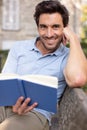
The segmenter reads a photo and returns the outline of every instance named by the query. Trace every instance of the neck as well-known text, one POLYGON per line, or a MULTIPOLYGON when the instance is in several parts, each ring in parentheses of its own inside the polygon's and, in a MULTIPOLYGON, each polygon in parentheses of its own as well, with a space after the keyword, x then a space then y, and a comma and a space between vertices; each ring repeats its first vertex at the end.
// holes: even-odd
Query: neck
POLYGON ((36 43, 36 47, 39 49, 42 54, 43 55, 44 55, 54 52, 56 50, 52 51, 54 50, 49 50, 45 48, 40 40, 39 39, 36 43))

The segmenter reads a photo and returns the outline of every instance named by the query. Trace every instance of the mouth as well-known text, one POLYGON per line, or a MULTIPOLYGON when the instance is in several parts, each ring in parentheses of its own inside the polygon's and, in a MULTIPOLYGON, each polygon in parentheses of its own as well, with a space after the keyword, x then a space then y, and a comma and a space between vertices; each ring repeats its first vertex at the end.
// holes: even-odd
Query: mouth
POLYGON ((50 45, 52 45, 56 40, 56 38, 44 38, 45 41, 50 45))

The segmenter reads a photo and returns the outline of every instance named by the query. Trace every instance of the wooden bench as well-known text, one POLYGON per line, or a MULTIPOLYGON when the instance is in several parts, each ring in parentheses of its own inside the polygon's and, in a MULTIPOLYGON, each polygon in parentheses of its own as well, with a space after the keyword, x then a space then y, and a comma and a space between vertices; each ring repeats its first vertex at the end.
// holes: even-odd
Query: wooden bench
POLYGON ((58 111, 57 115, 56 113, 52 119, 52 125, 50 129, 51 130, 87 130, 87 96, 85 92, 80 88, 74 88, 66 87, 66 88, 63 95, 59 105, 58 111))

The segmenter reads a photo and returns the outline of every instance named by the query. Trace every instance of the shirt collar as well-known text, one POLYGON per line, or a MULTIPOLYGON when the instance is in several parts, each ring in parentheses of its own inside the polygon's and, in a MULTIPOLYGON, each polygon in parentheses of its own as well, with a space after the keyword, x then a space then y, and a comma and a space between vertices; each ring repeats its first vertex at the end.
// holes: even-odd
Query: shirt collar
POLYGON ((38 39, 38 37, 37 37, 33 39, 32 42, 31 47, 30 45, 29 50, 30 50, 33 51, 31 50, 39 51, 37 47, 36 48, 36 43, 38 39))
POLYGON ((64 51, 65 46, 61 43, 57 50, 55 52, 51 53, 56 56, 63 54, 63 49, 64 51))

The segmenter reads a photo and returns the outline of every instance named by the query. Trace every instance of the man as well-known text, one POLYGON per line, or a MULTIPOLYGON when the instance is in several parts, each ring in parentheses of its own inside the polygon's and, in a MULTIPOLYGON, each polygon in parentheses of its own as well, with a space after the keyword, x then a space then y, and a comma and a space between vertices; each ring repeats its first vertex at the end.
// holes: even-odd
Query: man
MULTIPOLYGON (((71 31, 70 27, 68 26, 69 20, 69 14, 67 10, 64 5, 57 1, 43 1, 36 6, 34 17, 36 22, 39 35, 38 37, 32 40, 21 41, 16 43, 10 51, 5 65, 2 72, 5 73, 16 73, 20 75, 31 74, 36 74, 51 75, 57 77, 59 81, 58 94, 57 92, 58 100, 59 101, 66 85, 66 83, 71 87, 77 87, 77 86, 81 87, 87 83, 87 61, 81 48, 81 46, 77 37, 75 33, 71 31), (68 41, 70 45, 70 49, 68 49, 65 45, 67 41, 68 41)), ((24 100, 23 96, 19 98, 14 106, 10 107, 1 107, 0 112, 0 118, 1 122, 0 126, 0 130, 49 130, 50 121, 51 119, 52 113, 40 109, 34 108, 37 106, 37 102, 30 106, 26 105, 33 99, 28 98, 24 100)), ((51 102, 50 100, 49 103, 51 102)))

